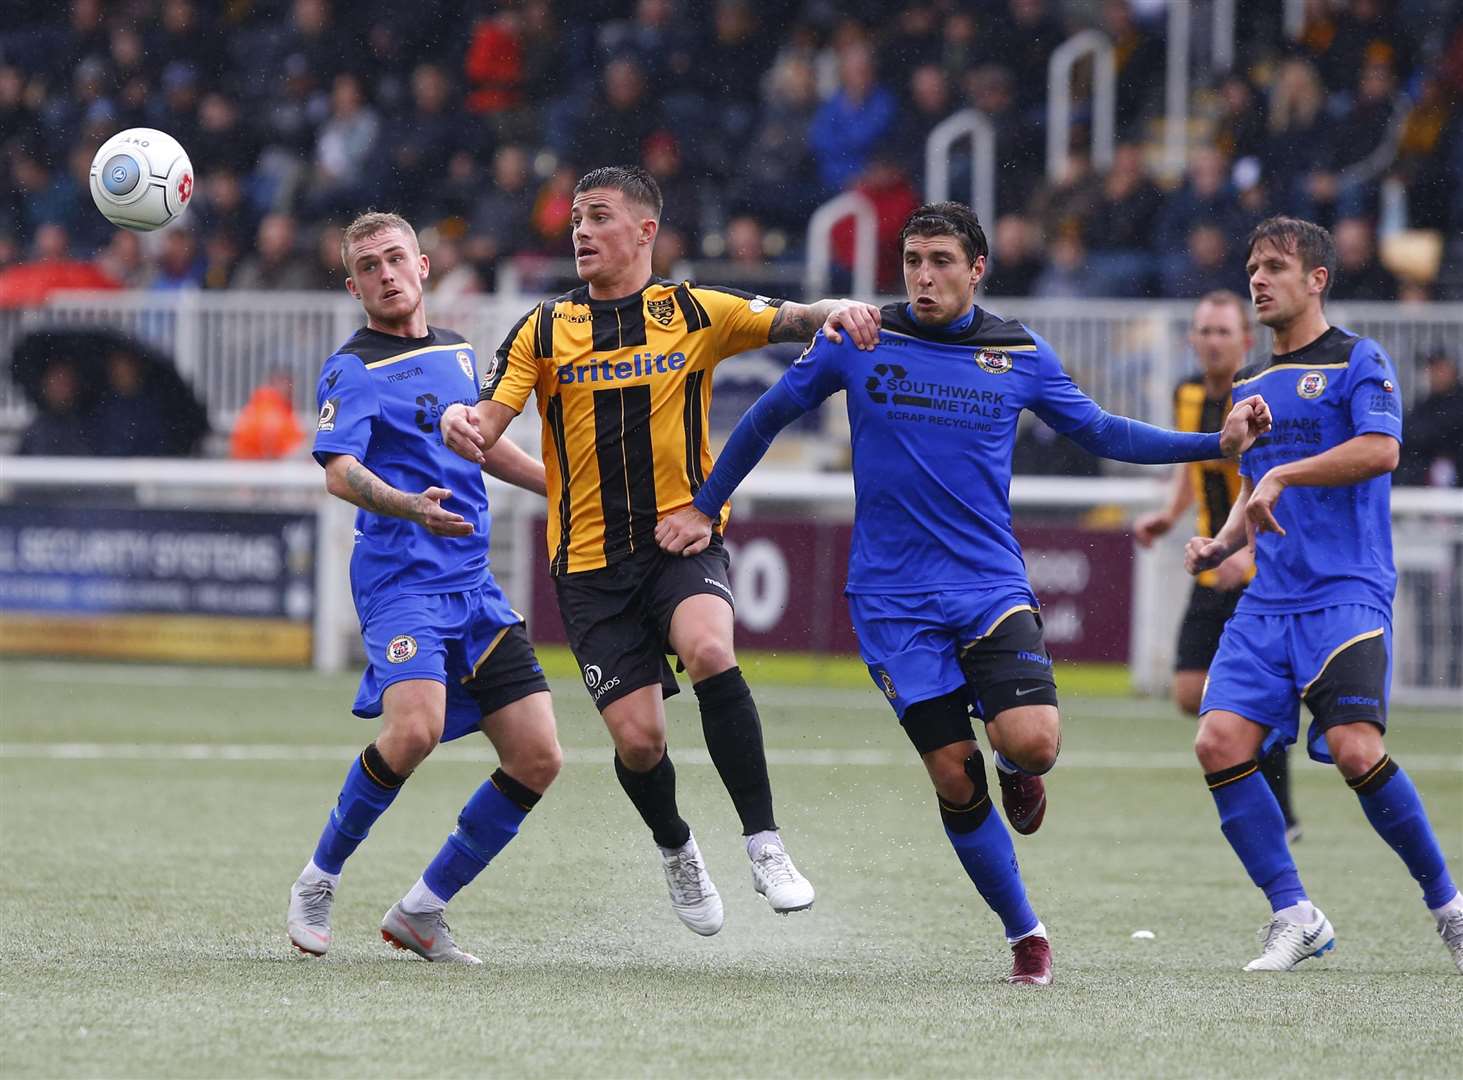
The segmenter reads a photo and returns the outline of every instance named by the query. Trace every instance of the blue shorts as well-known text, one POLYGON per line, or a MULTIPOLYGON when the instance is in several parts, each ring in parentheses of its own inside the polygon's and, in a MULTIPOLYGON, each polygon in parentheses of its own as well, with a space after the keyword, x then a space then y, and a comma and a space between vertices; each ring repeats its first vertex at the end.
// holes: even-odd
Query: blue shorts
POLYGON ((446 685, 446 715, 442 742, 479 730, 483 712, 479 696, 469 684, 495 650, 523 620, 510 606, 492 581, 473 591, 433 595, 402 595, 375 602, 361 629, 368 663, 351 711, 364 719, 382 715, 382 696, 389 685, 406 680, 433 680, 446 685))
MULTIPOLYGON (((979 650, 970 649, 992 635, 1013 613, 1039 611, 1032 592, 1005 587, 990 590, 968 589, 918 594, 849 594, 847 598, 860 650, 874 683, 887 698, 901 721, 908 706, 948 694, 977 682, 993 686, 1019 680, 1052 683, 1050 659, 1039 639, 1039 622, 1035 641, 1021 643, 1021 647, 974 659, 979 650)), ((981 713, 979 695, 984 686, 972 686, 972 705, 981 713)))
POLYGON ((1360 721, 1370 722, 1385 732, 1392 659, 1391 615, 1372 606, 1353 604, 1282 616, 1238 611, 1226 624, 1205 685, 1200 711, 1227 710, 1270 729, 1261 754, 1282 740, 1288 746, 1299 737, 1299 706, 1304 701, 1313 717, 1307 733, 1307 751, 1315 761, 1332 763, 1323 735, 1329 727, 1360 721))

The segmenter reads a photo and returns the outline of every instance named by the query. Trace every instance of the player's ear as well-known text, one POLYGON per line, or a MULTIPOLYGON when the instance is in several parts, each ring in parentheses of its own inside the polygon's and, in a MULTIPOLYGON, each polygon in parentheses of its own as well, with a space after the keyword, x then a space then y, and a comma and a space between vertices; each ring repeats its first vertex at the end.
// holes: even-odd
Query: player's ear
POLYGON ((980 282, 983 278, 986 270, 986 256, 982 255, 978 255, 972 265, 972 276, 971 278, 972 286, 978 286, 980 282))
POLYGON ((430 262, 428 256, 424 253, 419 255, 419 278, 424 281, 428 278, 430 270, 430 262))
POLYGON ((351 296, 358 301, 362 298, 353 277, 348 276, 345 281, 346 289, 351 296))
POLYGON ((1320 294, 1324 293, 1329 277, 1329 273, 1325 266, 1318 266, 1311 271, 1310 276, 1310 291, 1315 294, 1320 294))
POLYGON ((653 245, 658 234, 658 221, 653 218, 644 218, 641 222, 641 228, 638 243, 642 245, 653 245))

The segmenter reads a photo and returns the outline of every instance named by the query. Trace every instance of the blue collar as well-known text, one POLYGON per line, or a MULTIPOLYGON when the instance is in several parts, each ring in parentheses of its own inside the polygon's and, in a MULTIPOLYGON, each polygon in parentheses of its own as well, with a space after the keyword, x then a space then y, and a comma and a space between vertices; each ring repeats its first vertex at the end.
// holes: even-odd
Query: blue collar
POLYGON ((925 326, 916 320, 912 304, 906 303, 906 311, 911 321, 925 329, 937 334, 956 334, 965 331, 973 324, 978 307, 974 303, 966 313, 949 323, 942 326, 925 326))

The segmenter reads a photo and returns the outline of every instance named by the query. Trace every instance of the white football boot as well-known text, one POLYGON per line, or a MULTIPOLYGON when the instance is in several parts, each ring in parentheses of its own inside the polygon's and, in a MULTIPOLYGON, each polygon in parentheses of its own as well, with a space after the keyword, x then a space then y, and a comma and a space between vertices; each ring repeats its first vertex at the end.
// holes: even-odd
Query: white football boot
POLYGON ((1449 951, 1460 974, 1463 974, 1463 905, 1458 905, 1437 918, 1438 932, 1449 951))
POLYGON ((1301 962, 1309 958, 1322 955, 1335 947, 1335 935, 1332 925, 1320 910, 1316 908, 1316 918, 1312 923, 1302 924, 1276 916, 1258 932, 1263 947, 1261 955, 1246 965, 1244 970, 1248 972, 1261 971, 1283 972, 1292 970, 1301 962))
POLYGON ((287 916, 287 933, 294 948, 303 954, 319 957, 326 953, 331 943, 330 915, 336 886, 336 879, 322 874, 312 875, 309 866, 292 885, 287 916))
POLYGON ((714 935, 722 928, 724 919, 723 904, 719 893, 709 877, 701 854, 693 835, 678 849, 659 848, 673 909, 682 922, 697 934, 704 936, 714 935))
POLYGON ((382 938, 396 949, 408 950, 431 962, 458 963, 472 965, 481 964, 481 959, 457 947, 445 920, 444 914, 441 910, 418 914, 406 913, 399 902, 390 908, 382 920, 380 931, 382 938))
POLYGON ((765 896, 774 912, 786 914, 811 908, 815 897, 813 886, 796 868, 783 846, 780 838, 774 838, 765 842, 751 858, 751 870, 755 890, 765 896))

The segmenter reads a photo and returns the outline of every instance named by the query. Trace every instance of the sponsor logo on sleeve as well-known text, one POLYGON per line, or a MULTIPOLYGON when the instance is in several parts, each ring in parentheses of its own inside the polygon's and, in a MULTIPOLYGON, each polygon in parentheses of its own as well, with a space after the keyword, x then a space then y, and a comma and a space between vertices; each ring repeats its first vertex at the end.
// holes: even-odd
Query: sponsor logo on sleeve
POLYGON ((1324 393, 1327 385, 1327 377, 1323 371, 1309 371, 1302 375, 1297 384, 1296 391, 1301 398, 1311 400, 1318 398, 1324 393))
POLYGON ((754 313, 760 313, 768 308, 771 304, 771 298, 763 295, 756 295, 748 301, 749 310, 754 313))
POLYGON ((500 364, 500 357, 496 353, 486 362, 479 385, 480 393, 490 393, 494 388, 497 375, 500 364))
POLYGON ((409 635, 398 635, 389 642, 386 649, 386 656, 388 661, 393 664, 401 664, 413 658, 419 649, 415 638, 409 635))
POLYGON ((330 432, 334 430, 335 422, 338 405, 338 398, 328 398, 321 407, 317 427, 317 432, 330 432))

